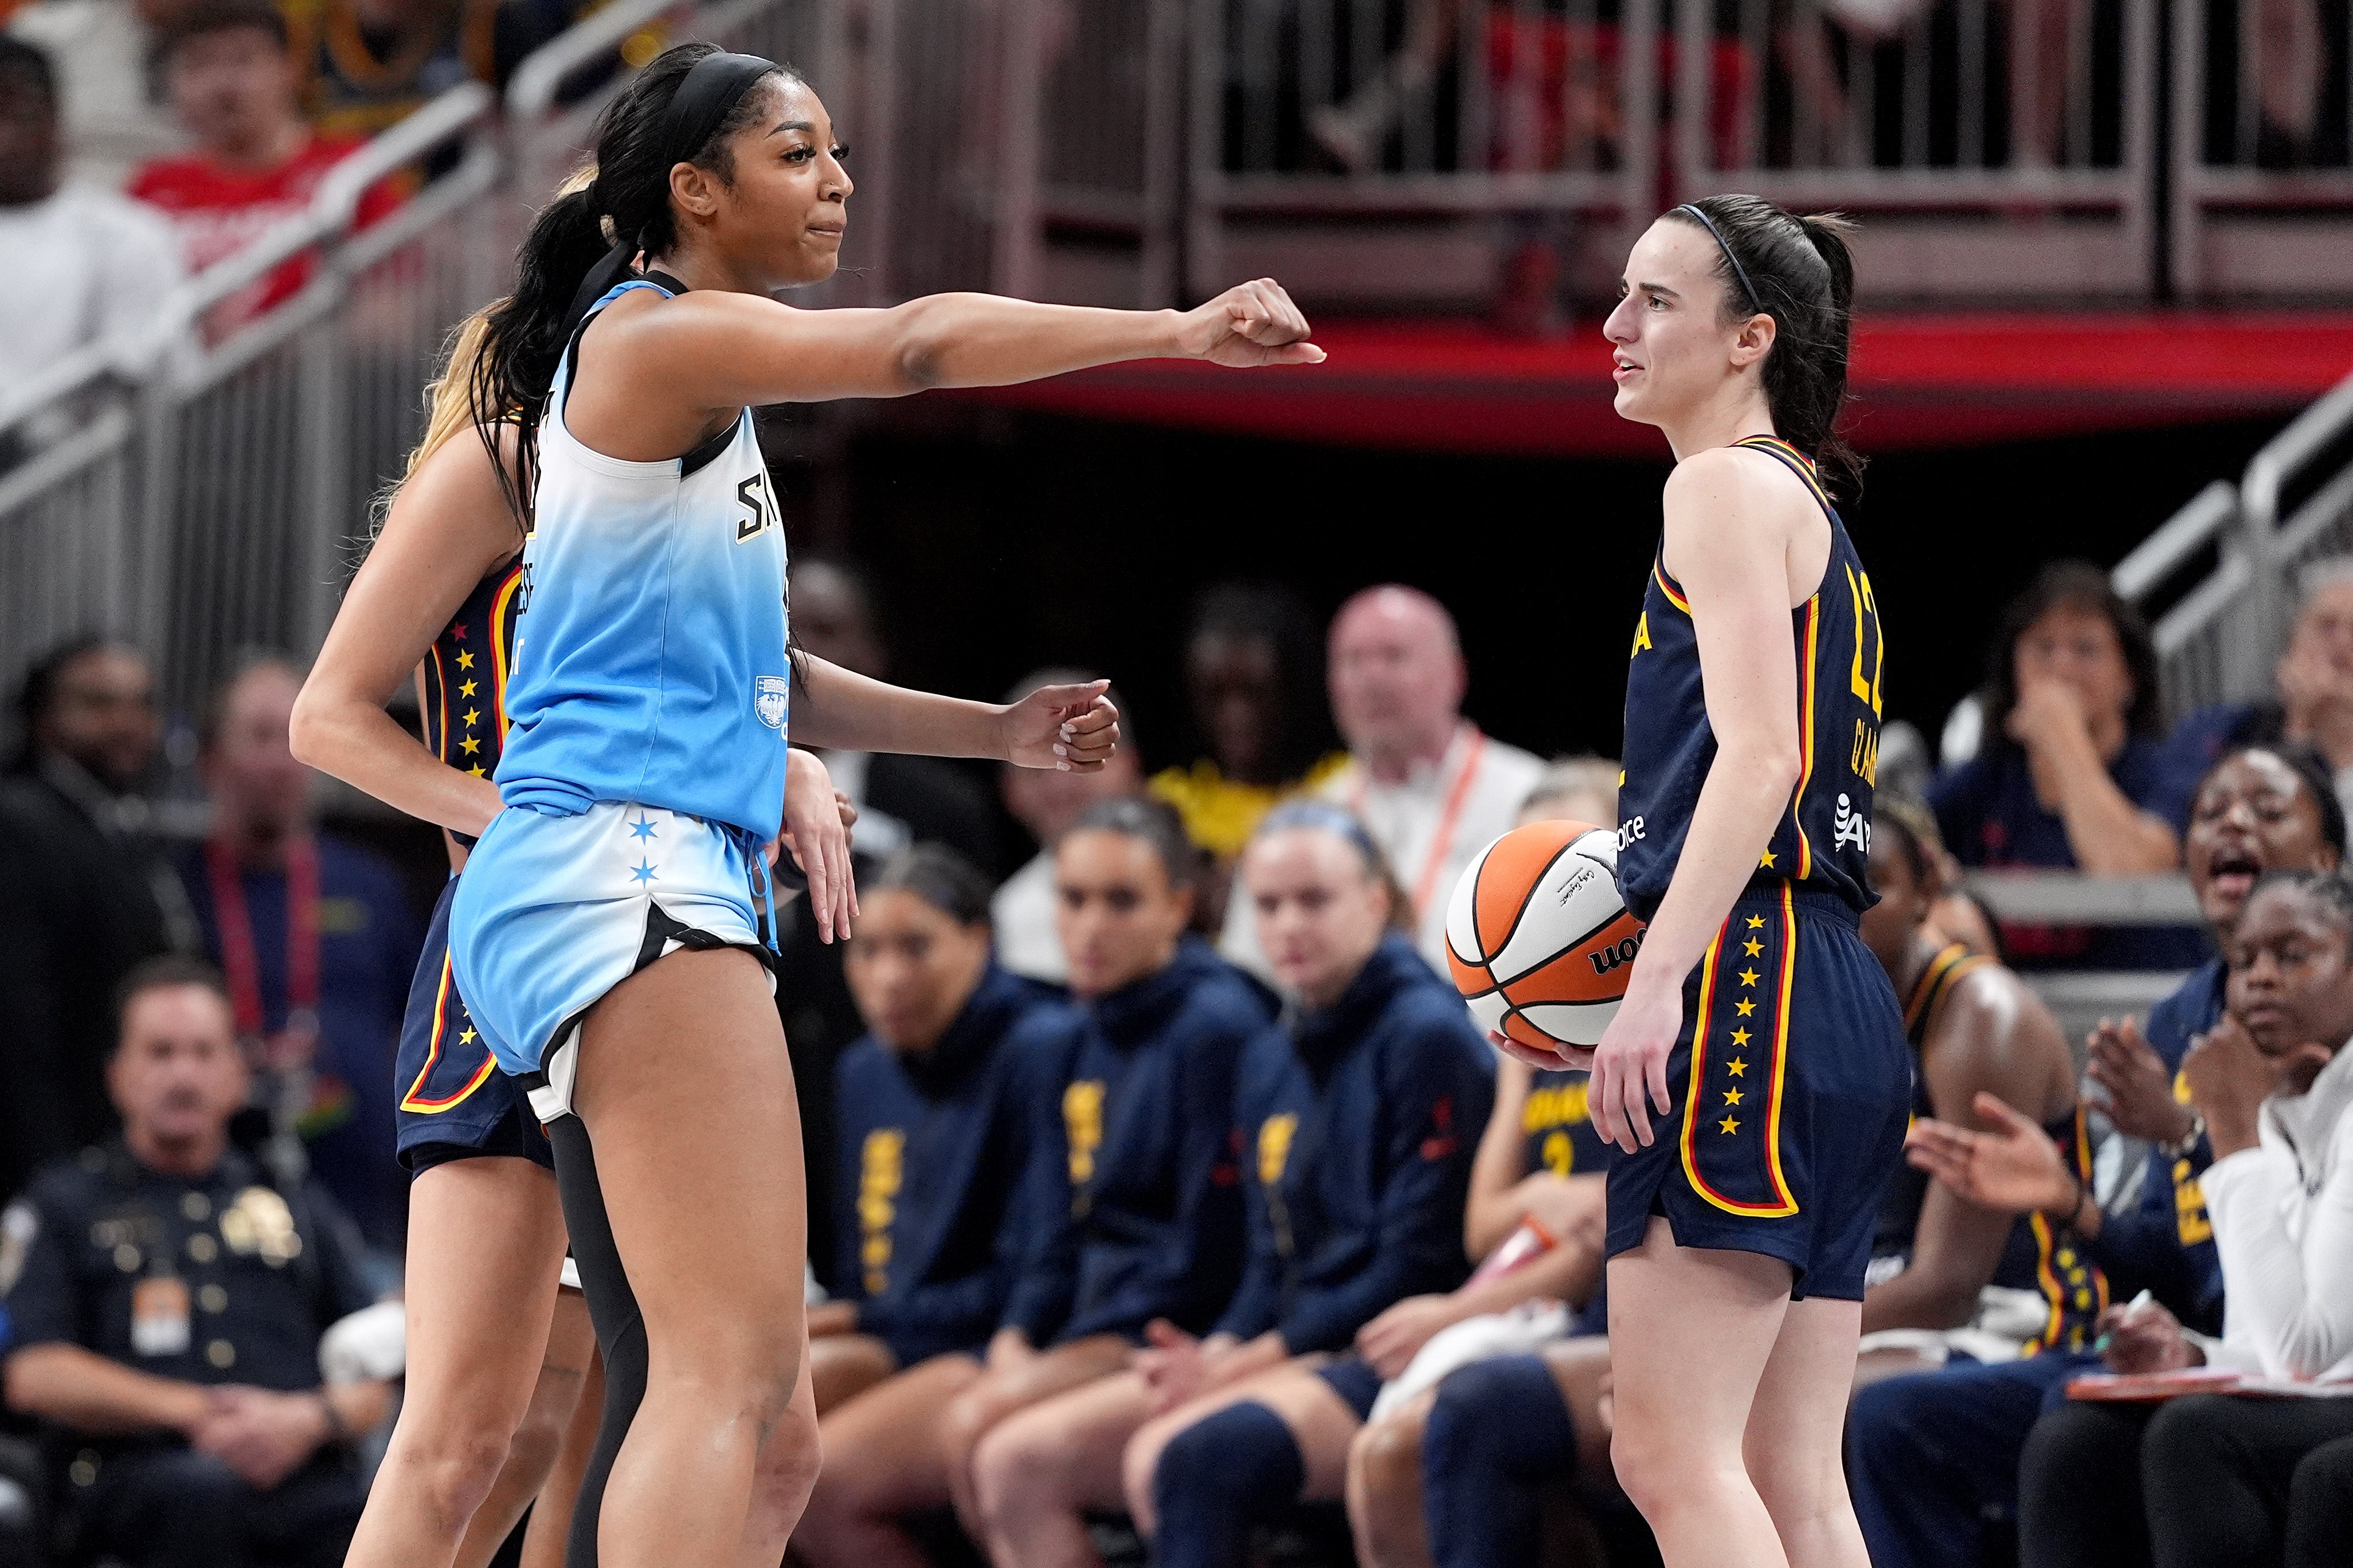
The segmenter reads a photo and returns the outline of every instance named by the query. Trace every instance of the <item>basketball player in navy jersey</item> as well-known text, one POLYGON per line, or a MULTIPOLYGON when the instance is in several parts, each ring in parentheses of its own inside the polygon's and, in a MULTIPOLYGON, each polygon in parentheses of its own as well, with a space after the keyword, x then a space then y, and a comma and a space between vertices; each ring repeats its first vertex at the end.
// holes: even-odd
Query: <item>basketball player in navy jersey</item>
POLYGON ((1650 923, 1622 1004, 1590 1059, 1594 1124, 1620 1152, 1609 1173, 1608 1293, 1615 1389, 1614 1467, 1672 1568, 1817 1568, 1868 1563, 1841 1474, 1841 1438, 1879 1193, 1899 1162, 1911 1073, 1902 1016, 1885 973, 1856 932, 1864 906, 1884 650, 1871 586, 1817 469, 1852 470, 1833 427, 1844 393, 1853 268, 1836 222, 1799 218, 1755 197, 1725 195, 1674 209, 1637 241, 1608 325, 1620 416, 1661 426, 1678 461, 1664 489, 1664 532, 1632 639, 1620 808, 1620 880, 1630 907, 1650 923))

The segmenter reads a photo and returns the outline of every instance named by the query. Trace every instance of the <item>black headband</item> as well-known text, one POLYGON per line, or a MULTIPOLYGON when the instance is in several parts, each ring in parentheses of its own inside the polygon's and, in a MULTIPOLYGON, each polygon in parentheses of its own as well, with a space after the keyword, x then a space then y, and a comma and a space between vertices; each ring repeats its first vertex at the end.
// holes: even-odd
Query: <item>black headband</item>
POLYGON ((667 106, 662 118, 660 145, 665 154, 660 163, 665 173, 677 163, 690 161, 704 147, 744 94, 756 82, 780 69, 773 61, 753 55, 719 52, 703 57, 691 67, 667 106))
POLYGON ((1704 212, 1695 205, 1686 203, 1679 206, 1676 211, 1688 214, 1710 233, 1717 242, 1754 310, 1764 310, 1760 297, 1750 281, 1739 259, 1721 232, 1704 212))

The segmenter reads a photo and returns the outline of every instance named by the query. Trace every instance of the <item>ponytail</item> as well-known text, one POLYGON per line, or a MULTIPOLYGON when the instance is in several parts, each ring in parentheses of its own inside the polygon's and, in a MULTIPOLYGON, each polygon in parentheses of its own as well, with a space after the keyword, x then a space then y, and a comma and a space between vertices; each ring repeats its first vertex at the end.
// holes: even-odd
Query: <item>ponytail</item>
POLYGON ((593 175, 573 183, 541 210, 518 253, 514 290, 487 311, 482 342, 467 379, 468 408, 474 429, 491 458, 501 489, 521 528, 530 532, 537 474, 537 426, 568 339, 567 311, 582 281, 608 248, 597 210, 596 180, 593 175), (514 463, 510 468, 500 452, 503 427, 518 426, 514 463))
POLYGON ((659 258, 676 243, 676 221, 670 193, 670 171, 681 161, 709 170, 726 184, 733 181, 731 139, 760 113, 765 96, 754 89, 774 76, 800 80, 792 69, 739 56, 722 56, 733 76, 712 92, 689 92, 682 115, 670 113, 697 65, 723 52, 707 42, 671 47, 647 65, 607 108, 599 121, 594 165, 573 180, 539 213, 518 253, 514 291, 488 310, 481 346, 465 379, 470 421, 494 461, 506 499, 526 534, 531 529, 538 461, 537 428, 584 303, 579 298, 592 273, 607 265, 618 282, 637 258, 659 258), (502 426, 517 426, 512 468, 500 458, 502 426))
POLYGON ((1709 231, 1720 248, 1717 275, 1725 285, 1725 318, 1731 322, 1758 312, 1773 317, 1778 333, 1759 373, 1777 434, 1813 459, 1828 489, 1852 496, 1860 492, 1863 458, 1838 434, 1837 423, 1846 403, 1854 267, 1846 237, 1855 231, 1852 221, 1832 213, 1801 217, 1752 195, 1721 195, 1687 204, 1666 216, 1709 231))

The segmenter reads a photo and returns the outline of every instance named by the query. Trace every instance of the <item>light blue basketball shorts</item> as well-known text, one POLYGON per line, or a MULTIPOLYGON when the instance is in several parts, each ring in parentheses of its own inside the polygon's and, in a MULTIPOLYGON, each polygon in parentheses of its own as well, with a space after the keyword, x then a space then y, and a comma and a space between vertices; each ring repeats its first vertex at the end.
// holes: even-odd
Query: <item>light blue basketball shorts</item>
POLYGON ((524 1082, 534 1111, 544 1123, 570 1112, 580 1025, 588 1009, 625 979, 679 948, 737 947, 765 955, 767 923, 754 892, 765 884, 747 834, 702 819, 629 803, 596 803, 579 815, 556 815, 531 807, 508 807, 492 820, 470 855, 449 915, 449 946, 457 982, 501 1067, 524 1082))

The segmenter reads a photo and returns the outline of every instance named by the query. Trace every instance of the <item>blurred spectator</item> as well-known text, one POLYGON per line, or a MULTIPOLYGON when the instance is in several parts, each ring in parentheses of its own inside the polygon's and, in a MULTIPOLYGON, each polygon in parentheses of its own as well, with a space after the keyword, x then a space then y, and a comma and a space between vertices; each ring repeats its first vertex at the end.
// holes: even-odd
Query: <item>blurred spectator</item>
MULTIPOLYGON (((848 795, 860 810, 855 844, 860 855, 880 861, 913 841, 946 844, 993 878, 1001 872, 994 818, 984 790, 965 770, 943 760, 901 754, 820 751, 837 789, 848 795)), ((889 679, 890 659, 880 631, 870 582, 861 571, 847 563, 819 557, 797 559, 792 565, 790 589, 794 632, 806 651, 846 669, 878 679, 889 679)))
MULTIPOLYGON (((809 1257, 822 1283, 837 1288, 833 1186, 836 1171, 834 1091, 839 1054, 865 1030, 843 977, 844 946, 819 942, 807 900, 796 899, 778 912, 780 963, 777 998, 793 1064, 809 1183, 809 1257)), ((965 768, 945 761, 896 754, 820 751, 836 789, 849 795, 860 813, 851 838, 857 874, 871 875, 893 855, 915 842, 950 847, 993 879, 1003 872, 997 850, 997 818, 984 788, 965 768)), ((867 581, 855 566, 809 556, 792 562, 789 590, 794 637, 807 652, 857 673, 884 679, 889 664, 867 581)))
POLYGON ((1547 763, 1519 808, 1517 820, 1521 825, 1544 820, 1578 821, 1614 828, 1618 820, 1616 803, 1620 768, 1616 761, 1588 755, 1556 759, 1547 763))
MULTIPOLYGON (((1390 584, 1365 590, 1345 602, 1331 625, 1328 679, 1334 718, 1350 750, 1350 762, 1320 785, 1318 795, 1354 812, 1396 871, 1409 901, 1404 921, 1432 963, 1443 965, 1445 904, 1458 877, 1476 854, 1509 827, 1545 769, 1537 757, 1489 737, 1460 712, 1469 678, 1453 619, 1436 600, 1416 589, 1390 584)), ((1238 919, 1229 916, 1229 952, 1254 950, 1237 941, 1238 919)))
POLYGON ((1291 1028, 1251 1042, 1233 1101, 1249 1214, 1249 1266, 1231 1300, 1204 1338, 1164 1324, 1133 1370, 1106 1386, 1028 1411, 990 1433, 975 1460, 995 1559, 1003 1563, 1088 1562, 1082 1511, 1125 1503, 1165 1564, 1246 1564, 1251 1531, 1309 1497, 1334 1497, 1342 1456, 1330 1443, 1338 1425, 1367 1414, 1381 1377, 1368 1359, 1328 1356, 1356 1346, 1391 1360, 1414 1336, 1390 1309, 1461 1285, 1468 1270, 1461 1233, 1477 1129, 1486 1126, 1493 1095, 1492 1058, 1452 987, 1433 973, 1398 926, 1404 905, 1377 848, 1348 814, 1320 802, 1291 802, 1268 816, 1245 857, 1242 879, 1281 983, 1302 1001, 1291 1028))
MULTIPOLYGON (((2105 571, 2086 562, 2060 561, 2044 566, 2005 610, 1989 658, 1987 741, 1976 757, 1936 779, 1929 796, 1947 846, 1964 867, 2072 868, 2097 876, 2147 875, 2176 868, 2188 803, 2182 783, 2166 765, 2155 650, 2144 620, 2114 589, 2105 571)), ((2003 949, 2018 967, 2186 968, 2202 957, 2202 943, 2194 932, 2159 929, 2105 931, 2003 925, 2003 949)))
POLYGON ((491 82, 497 77, 496 0, 286 0, 284 11, 291 30, 295 55, 306 68, 305 109, 314 127, 324 136, 364 138, 389 128, 449 88, 470 79, 491 82))
POLYGON ((142 791, 154 773, 162 736, 153 671, 137 650, 94 637, 68 644, 42 658, 26 675, 18 706, 25 743, 0 788, 0 834, 11 847, 11 893, 0 902, 0 1194, 15 1191, 36 1165, 103 1139, 115 1124, 102 1067, 114 1037, 113 993, 124 975, 143 959, 200 943, 192 912, 167 858, 151 832, 153 812, 142 791))
MULTIPOLYGON (((2114 1298, 2145 1289, 2179 1320, 2204 1332, 2221 1326, 2223 1279, 2200 1180, 2212 1157, 2203 1128, 2173 1088, 2190 1045, 2222 1017, 2224 963, 2215 958, 2149 1013, 2146 1032, 2130 1018, 2100 1026, 2091 1038, 2089 1077, 2116 1132, 2148 1146, 2143 1167, 2089 1202, 2069 1158, 2048 1136, 2024 1125, 1944 1138, 1955 1158, 1919 1157, 1968 1203, 2075 1226, 2084 1253, 2107 1274, 2114 1298)), ((1940 1373, 1889 1378, 1860 1392, 1849 1415, 1849 1479, 1873 1559, 1883 1568, 1978 1568, 1991 1525, 2016 1516, 2020 1453, 2048 1395, 2070 1377, 2097 1366, 2096 1355, 2080 1352, 1952 1364, 1940 1373)), ((2345 850, 2346 823, 2316 768, 2273 750, 2254 749, 2226 756, 2200 784, 2185 853, 2191 883, 2219 945, 2229 947, 2256 879, 2274 869, 2333 870, 2345 850)))
MULTIPOLYGON (((1137 795, 1144 787, 1133 716, 1124 700, 1114 690, 1106 693, 1121 714, 1121 742, 1103 768, 1092 773, 1004 766, 999 785, 1008 811, 1039 845, 1039 852, 997 889, 990 904, 997 963, 1016 974, 1060 984, 1069 977, 1057 924, 1052 848, 1072 822, 1095 801, 1137 795)), ((1016 702, 1044 685, 1092 682, 1100 676, 1074 668, 1047 668, 1027 676, 1008 691, 1005 701, 1016 702)))
MULTIPOLYGON (((24 269, 0 306, 0 386, 12 392, 58 359, 94 342, 120 339, 132 362, 150 356, 164 345, 151 334, 157 306, 184 276, 169 228, 157 214, 111 191, 72 180, 60 184, 59 100, 48 54, 12 36, 0 37, 0 246, 24 269)), ((35 432, 37 442, 58 432, 35 432)))
POLYGON ((857 937, 846 954, 846 973, 871 1031, 843 1055, 839 1068, 839 1290, 809 1313, 811 1373, 818 1414, 824 1417, 883 1378, 940 1354, 976 1355, 997 1326, 1033 1227, 1021 1202, 1037 1120, 1052 1109, 1071 1015, 1051 991, 1027 983, 990 962, 987 882, 944 847, 921 845, 902 852, 862 889, 857 937))
POLYGON ((1330 750, 1318 632, 1307 608, 1290 589, 1264 584, 1234 584, 1210 588, 1195 604, 1183 648, 1189 730, 1181 742, 1194 761, 1165 769, 1151 779, 1151 793, 1176 807, 1193 841, 1229 868, 1269 808, 1302 785, 1314 785, 1343 764, 1345 759, 1330 750))
MULTIPOLYGON (((297 58, 304 64, 303 109, 322 135, 364 138, 387 129, 452 87, 472 79, 502 90, 520 62, 596 6, 591 0, 282 0, 297 58)), ((558 91, 557 102, 569 102, 609 76, 610 65, 599 60, 575 73, 558 91)), ((624 51, 639 63, 659 50, 662 37, 657 26, 633 37, 624 51)), ((446 165, 428 160, 434 172, 446 165)))
MULTIPOLYGON (((298 73, 283 15, 270 0, 196 0, 163 35, 159 59, 173 111, 195 143, 186 154, 150 161, 132 175, 127 194, 167 212, 180 237, 184 260, 190 272, 199 272, 241 249, 273 226, 307 209, 327 171, 363 144, 359 140, 315 136, 299 110, 298 73)), ((216 334, 258 317, 303 287, 313 268, 310 257, 291 260, 219 305, 208 322, 216 334)), ((400 195, 389 183, 364 194, 357 216, 364 226, 397 206, 400 195)))
POLYGON ((975 1447, 1032 1407, 1088 1400, 1128 1368, 1149 1325, 1161 1321, 1204 1330, 1224 1304, 1240 1268, 1242 1215, 1232 1140, 1236 1067, 1254 1038, 1271 1032, 1269 998, 1187 932, 1198 858, 1173 811, 1155 801, 1098 802, 1062 836, 1055 853, 1060 920, 1077 1005, 1036 1133, 1026 1257, 985 1354, 944 1353, 858 1396, 828 1429, 833 1457, 795 1537, 795 1552, 818 1568, 914 1562, 906 1517, 953 1501, 970 1526, 987 1504, 975 1447))
POLYGON ((2214 704, 2184 717, 2168 742, 2168 766, 2191 777, 2202 774, 2221 754, 2238 746, 2281 741, 2315 749, 2326 761, 2340 803, 2353 803, 2353 556, 2333 556, 2310 563, 2300 574, 2301 602, 2287 646, 2275 668, 2275 699, 2259 702, 2214 704))
POLYGON ((185 0, 36 0, 10 15, 6 29, 17 38, 43 48, 58 66, 67 179, 100 189, 116 191, 138 164, 179 148, 183 139, 154 94, 152 57, 157 34, 172 21, 185 0))
POLYGON ((143 1568, 239 1568, 255 1562, 330 1568, 341 1562, 364 1499, 349 1440, 380 1423, 390 1404, 388 1384, 375 1379, 321 1385, 321 1337, 339 1321, 371 1305, 345 1223, 316 1186, 282 1187, 229 1143, 227 1123, 247 1098, 247 1070, 218 977, 190 960, 159 959, 130 978, 107 1080, 122 1119, 122 1135, 48 1167, 7 1215, 12 1242, 4 1300, 15 1334, 4 1369, 8 1406, 52 1425, 71 1452, 72 1505, 84 1553, 143 1568))
MULTIPOLYGON (((2191 1047, 2181 1073, 2215 1155, 2200 1184, 2222 1271, 2225 1326, 2220 1344, 2200 1343, 2155 1303, 2112 1310, 2107 1361, 2119 1373, 2162 1373, 2203 1364, 2272 1379, 2342 1381, 2353 1368, 2353 888, 2335 873, 2297 872, 2268 878, 2249 900, 2229 946, 2228 1015, 2191 1047)), ((2163 1564, 2283 1562, 2290 1479, 2299 1460, 2324 1443, 2353 1435, 2353 1396, 2272 1399, 2204 1394, 2158 1404, 2067 1403, 2039 1421, 2021 1462, 2021 1528, 2031 1564, 2063 1568, 2149 1561, 2163 1564)), ((2341 1561, 2345 1537, 2335 1535, 2327 1551, 2341 1561)))
POLYGON ((2287 171, 2345 166, 2348 156, 2348 76, 2351 15, 2336 0, 2219 0, 2206 6, 2205 156, 2209 162, 2287 171))
POLYGON ((316 828, 311 772, 294 760, 289 745, 289 721, 301 675, 280 658, 250 660, 216 693, 208 713, 200 765, 213 813, 210 836, 180 856, 179 869, 204 933, 206 952, 226 974, 238 1034, 256 1053, 267 1102, 280 1130, 299 1134, 319 1177, 353 1215, 372 1247, 397 1253, 406 1190, 394 1152, 391 1068, 422 936, 396 871, 373 853, 316 828))

